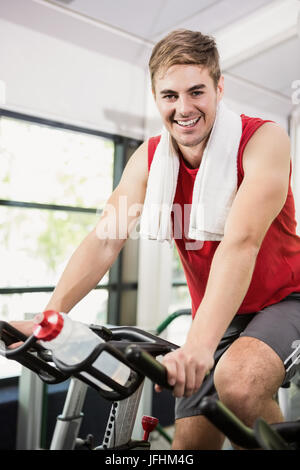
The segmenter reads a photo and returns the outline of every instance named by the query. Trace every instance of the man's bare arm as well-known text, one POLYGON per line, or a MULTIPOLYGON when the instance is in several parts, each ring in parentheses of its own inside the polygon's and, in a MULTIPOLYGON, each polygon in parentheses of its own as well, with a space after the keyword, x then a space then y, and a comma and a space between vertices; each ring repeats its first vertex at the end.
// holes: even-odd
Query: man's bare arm
POLYGON ((249 142, 245 150, 243 162, 245 175, 234 202, 225 225, 224 237, 215 253, 204 298, 199 309, 200 317, 213 316, 216 322, 206 337, 206 344, 214 350, 230 322, 238 310, 249 288, 255 266, 257 256, 264 238, 271 224, 281 210, 286 200, 289 182, 290 162, 290 150, 289 139, 285 132, 275 124, 268 123, 259 129, 249 142))
POLYGON ((95 228, 83 241, 71 257, 58 283, 46 308, 62 311, 67 313, 86 295, 96 286, 115 261, 120 251, 124 245, 128 237, 130 229, 139 216, 138 212, 132 217, 123 211, 134 205, 142 205, 144 201, 148 174, 147 161, 147 142, 144 142, 132 156, 126 166, 119 184, 108 200, 98 224, 95 228), (120 201, 126 202, 126 206, 120 207, 120 201))
MULTIPOLYGON (((144 142, 131 157, 126 166, 119 184, 110 197, 106 204, 99 222, 93 231, 89 233, 73 254, 70 259, 45 309, 53 309, 67 313, 98 284, 104 275, 111 267, 127 239, 130 231, 133 227, 139 216, 138 210, 123 214, 120 202, 126 200, 128 208, 143 206, 148 176, 148 143, 144 142), (106 226, 116 229, 111 232, 106 230, 106 226)), ((30 336, 32 330, 32 322, 26 321, 22 322, 11 322, 14 326, 30 336)))
POLYGON ((213 355, 221 338, 232 319, 237 312, 249 288, 256 262, 256 258, 265 235, 271 224, 281 210, 285 202, 288 190, 290 163, 290 150, 288 137, 284 131, 274 124, 266 124, 257 131, 249 142, 244 153, 244 164, 245 176, 237 194, 226 222, 224 237, 216 250, 211 267, 205 294, 189 332, 185 345, 164 360, 167 367, 169 379, 176 378, 175 395, 180 397, 184 394, 188 396, 199 388, 207 371, 213 364, 213 355))

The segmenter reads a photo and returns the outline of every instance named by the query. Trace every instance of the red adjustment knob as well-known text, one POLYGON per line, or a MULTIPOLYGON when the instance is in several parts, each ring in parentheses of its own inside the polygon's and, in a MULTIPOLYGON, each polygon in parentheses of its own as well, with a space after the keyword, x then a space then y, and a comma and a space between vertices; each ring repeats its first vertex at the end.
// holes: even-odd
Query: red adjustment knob
POLYGON ((143 416, 142 419, 142 424, 144 432, 143 440, 146 441, 148 441, 149 435, 155 428, 157 425, 159 421, 158 419, 150 416, 143 416))

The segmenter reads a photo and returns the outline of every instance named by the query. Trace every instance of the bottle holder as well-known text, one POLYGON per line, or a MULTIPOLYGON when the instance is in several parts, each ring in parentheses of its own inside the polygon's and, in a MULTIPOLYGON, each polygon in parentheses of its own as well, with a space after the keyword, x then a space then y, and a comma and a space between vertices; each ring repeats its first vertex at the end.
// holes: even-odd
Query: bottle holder
MULTIPOLYGON (((134 393, 143 381, 144 377, 138 370, 134 369, 132 364, 128 361, 124 354, 115 347, 109 342, 105 342, 96 346, 90 355, 83 361, 73 366, 67 365, 55 358, 52 358, 59 369, 68 375, 71 375, 79 379, 95 389, 107 400, 116 401, 124 399, 128 397, 134 393), (93 366, 95 362, 103 352, 115 358, 119 362, 127 366, 130 370, 130 374, 126 383, 122 385, 109 376, 102 372, 97 368, 93 366), (102 386, 105 385, 112 390, 107 390, 102 386)), ((116 344, 119 342, 111 342, 116 344)))
POLYGON ((97 345, 87 359, 73 366, 66 365, 52 356, 51 352, 40 345, 34 335, 28 338, 22 333, 4 321, 0 321, 0 355, 17 361, 24 366, 36 373, 45 382, 51 384, 62 382, 73 376, 79 379, 98 391, 106 400, 117 401, 127 398, 135 392, 142 382, 145 376, 149 377, 153 382, 161 385, 166 388, 171 388, 168 383, 165 369, 154 357, 165 354, 179 347, 152 334, 134 327, 114 327, 110 329, 95 325, 90 325, 90 328, 105 341, 97 345), (103 352, 112 356, 131 370, 127 382, 122 385, 92 365, 103 352), (22 345, 14 349, 8 349, 9 344, 22 341, 22 345), (108 391, 105 386, 111 388, 108 391))
MULTIPOLYGON (((13 359, 34 372, 45 382, 49 384, 53 384, 62 382, 73 376, 79 379, 95 389, 107 400, 115 401, 125 399, 137 390, 144 378, 132 365, 118 349, 108 342, 101 343, 95 348, 86 360, 73 366, 69 366, 54 358, 50 352, 40 345, 33 334, 28 338, 19 331, 6 322, 0 320, 0 354, 8 359, 13 359), (121 385, 110 377, 97 369, 93 365, 94 361, 105 351, 119 361, 127 366, 131 372, 126 384, 121 385), (22 345, 14 349, 8 349, 8 345, 21 341, 22 345), (103 387, 104 384, 112 390, 107 390, 103 387)), ((108 329, 104 329, 107 338, 110 337, 108 329)), ((115 342, 111 341, 117 346, 119 342, 122 350, 122 345, 120 341, 115 342)), ((101 330, 101 336, 104 336, 101 330)))

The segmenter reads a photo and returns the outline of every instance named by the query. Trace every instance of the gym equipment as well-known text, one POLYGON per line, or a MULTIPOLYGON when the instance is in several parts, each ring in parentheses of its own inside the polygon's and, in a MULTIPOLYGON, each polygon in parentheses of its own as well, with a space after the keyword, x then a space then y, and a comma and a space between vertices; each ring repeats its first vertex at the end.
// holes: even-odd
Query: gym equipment
POLYGON ((53 359, 51 353, 39 344, 33 335, 28 338, 6 322, 0 322, 0 354, 9 359, 16 360, 24 366, 37 374, 44 383, 51 384, 56 384, 71 378, 62 414, 58 416, 50 448, 52 450, 68 450, 80 447, 87 448, 121 450, 130 449, 150 449, 148 438, 156 420, 144 416, 143 423, 145 432, 143 441, 133 441, 131 437, 142 391, 145 376, 166 388, 171 388, 168 384, 166 378, 166 370, 154 357, 165 354, 177 348, 178 346, 135 327, 114 327, 110 329, 96 325, 90 325, 91 329, 105 341, 97 346, 86 360, 71 367, 63 364, 58 360, 53 359), (102 444, 95 448, 89 435, 86 440, 78 439, 78 434, 83 416, 82 409, 88 385, 97 390, 102 397, 113 402, 111 408, 102 444), (104 352, 111 355, 130 368, 131 372, 127 382, 124 386, 116 382, 110 377, 93 369, 91 365, 99 355, 104 352), (14 349, 8 349, 9 345, 19 341, 24 341, 22 345, 14 349))
MULTIPOLYGON (((114 327, 110 329, 94 325, 89 325, 105 342, 84 362, 74 367, 60 369, 61 364, 52 362, 52 358, 48 351, 38 344, 33 336, 28 338, 10 325, 0 321, 0 353, 10 359, 18 360, 21 364, 35 372, 46 383, 59 383, 71 377, 71 381, 62 415, 58 417, 50 449, 54 450, 71 449, 76 448, 76 442, 97 450, 107 449, 111 450, 150 449, 150 444, 147 440, 133 441, 131 437, 145 376, 163 387, 171 389, 166 379, 166 369, 154 358, 176 349, 176 345, 135 327, 114 327), (87 386, 95 388, 104 398, 113 401, 103 441, 101 445, 95 447, 90 436, 84 441, 77 439, 79 429, 83 415, 81 411, 87 386), (84 371, 89 370, 90 364, 101 351, 106 351, 128 366, 132 371, 127 383, 122 386, 103 374, 100 378, 102 382, 110 387, 111 391, 101 389, 98 381, 94 382, 86 378, 84 371), (17 341, 25 341, 21 346, 12 351, 6 347, 17 341)), ((198 406, 203 414, 235 444, 247 449, 290 450, 300 449, 300 420, 269 425, 259 417, 252 429, 246 426, 220 401, 210 397, 205 397, 198 406)), ((144 418, 145 434, 143 438, 147 439, 151 429, 147 427, 147 423, 152 429, 155 419, 144 418)))
POLYGON ((199 408, 205 417, 228 437, 232 442, 241 447, 247 449, 257 449, 261 448, 267 450, 296 450, 300 449, 300 419, 295 421, 276 423, 270 425, 261 418, 257 418, 253 429, 245 425, 220 401, 214 398, 206 397, 201 402, 199 408))

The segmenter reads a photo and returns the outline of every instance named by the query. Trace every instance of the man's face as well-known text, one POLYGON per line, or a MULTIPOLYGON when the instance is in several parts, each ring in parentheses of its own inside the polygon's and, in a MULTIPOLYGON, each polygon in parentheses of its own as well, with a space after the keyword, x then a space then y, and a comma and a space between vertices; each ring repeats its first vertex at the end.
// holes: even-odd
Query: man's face
POLYGON ((173 65, 162 74, 158 72, 155 82, 155 100, 164 124, 171 135, 179 145, 186 147, 193 147, 198 145, 208 137, 212 128, 215 118, 217 106, 223 94, 223 77, 221 77, 218 85, 217 90, 207 68, 199 65, 173 65))

